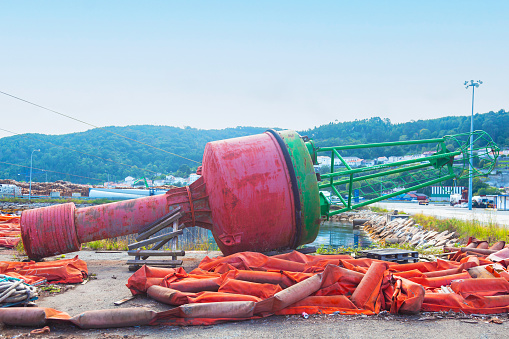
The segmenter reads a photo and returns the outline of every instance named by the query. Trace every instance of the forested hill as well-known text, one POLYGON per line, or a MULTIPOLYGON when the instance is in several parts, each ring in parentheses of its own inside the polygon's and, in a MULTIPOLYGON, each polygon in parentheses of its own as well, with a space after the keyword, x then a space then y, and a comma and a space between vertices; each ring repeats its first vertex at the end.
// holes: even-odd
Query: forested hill
MULTIPOLYGON (((24 134, 0 139, 0 178, 13 179, 20 181, 27 180, 30 163, 30 155, 33 150, 41 149, 34 153, 34 168, 49 170, 48 172, 34 171, 34 181, 45 181, 47 176, 49 181, 64 180, 82 183, 100 183, 108 178, 120 180, 127 176, 154 178, 156 173, 166 174, 179 170, 189 173, 189 167, 196 167, 198 163, 178 157, 114 135, 102 129, 95 129, 84 132, 62 135, 24 134), (9 164, 23 165, 28 167, 21 167, 9 164), (70 176, 62 173, 69 173, 77 176, 70 176)), ((470 128, 470 117, 462 116, 408 122, 394 125, 387 119, 375 118, 339 123, 332 123, 304 131, 299 131, 300 135, 308 135, 320 146, 355 144, 440 137, 446 135, 468 132, 470 128)), ((202 130, 191 128, 140 125, 141 126, 111 127, 104 128, 110 131, 196 161, 201 162, 205 144, 211 141, 261 133, 267 129, 259 127, 241 127, 218 130, 202 130)), ((509 147, 509 112, 501 111, 475 115, 474 119, 475 129, 483 129, 491 135, 496 143, 503 147, 509 147)), ((383 150, 375 149, 351 154, 366 158, 371 158, 379 155, 383 150)), ((390 151, 395 155, 421 151, 417 148, 401 147, 390 151)))
MULTIPOLYGON (((413 121, 397 124, 391 123, 389 119, 373 118, 340 123, 331 123, 301 132, 300 133, 308 136, 315 141, 318 146, 334 146, 354 144, 373 143, 392 141, 439 138, 444 136, 470 132, 470 116, 452 116, 435 119, 413 121)), ((474 130, 485 130, 500 147, 505 148, 509 147, 509 113, 504 110, 474 115, 474 130)), ((354 155, 363 158, 372 158, 385 151, 382 147, 364 151, 356 151, 347 155, 354 155)), ((422 146, 415 147, 400 147, 396 149, 391 149, 392 155, 402 155, 420 151, 422 146)))

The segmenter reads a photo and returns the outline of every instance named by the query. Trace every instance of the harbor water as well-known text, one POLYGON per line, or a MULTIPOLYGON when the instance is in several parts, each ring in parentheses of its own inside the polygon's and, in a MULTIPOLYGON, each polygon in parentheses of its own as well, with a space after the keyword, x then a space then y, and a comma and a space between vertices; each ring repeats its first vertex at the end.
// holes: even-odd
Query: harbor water
MULTIPOLYGON (((315 247, 317 248, 322 247, 338 248, 342 247, 346 248, 350 247, 355 248, 366 248, 371 245, 371 241, 367 233, 357 226, 354 228, 351 222, 340 222, 324 221, 321 225, 318 235, 314 242, 313 242, 304 246, 307 247, 315 247)), ((208 240, 210 248, 216 250, 218 249, 210 231, 208 231, 208 240)))
POLYGON ((353 227, 352 223, 346 222, 340 222, 324 221, 321 225, 318 235, 314 242, 311 243, 305 246, 309 247, 313 246, 318 248, 322 246, 334 248, 344 247, 363 248, 367 248, 372 244, 368 234, 359 227, 353 227))

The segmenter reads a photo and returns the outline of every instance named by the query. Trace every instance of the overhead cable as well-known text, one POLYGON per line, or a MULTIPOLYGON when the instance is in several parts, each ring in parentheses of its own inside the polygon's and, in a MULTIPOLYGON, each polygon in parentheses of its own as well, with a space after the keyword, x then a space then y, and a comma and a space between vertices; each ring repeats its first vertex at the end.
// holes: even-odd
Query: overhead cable
POLYGON ((21 98, 2 91, 0 93, 13 98, 29 104, 51 112, 68 118, 74 120, 92 127, 101 129, 107 132, 123 138, 129 140, 136 142, 143 145, 147 146, 178 157, 200 164, 200 162, 165 150, 136 140, 117 133, 111 131, 103 127, 100 127, 81 120, 65 114, 59 112, 37 104, 21 98))
MULTIPOLYGON (((75 175, 68 173, 61 172, 49 170, 42 169, 40 168, 32 167, 32 169, 38 170, 46 172, 50 172, 54 173, 67 175, 77 177, 95 180, 99 181, 103 181, 102 179, 87 177, 85 176, 75 175)), ((0 161, 0 163, 27 168, 31 168, 28 166, 20 165, 2 161, 0 161)))

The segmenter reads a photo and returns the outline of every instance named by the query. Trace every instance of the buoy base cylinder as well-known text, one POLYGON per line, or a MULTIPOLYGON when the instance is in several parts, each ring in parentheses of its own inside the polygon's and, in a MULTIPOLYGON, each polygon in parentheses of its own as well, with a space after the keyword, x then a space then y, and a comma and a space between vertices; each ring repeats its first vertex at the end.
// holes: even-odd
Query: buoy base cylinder
POLYGON ((20 223, 22 240, 28 256, 33 259, 37 259, 80 250, 82 243, 111 238, 137 233, 146 226, 156 221, 180 206, 183 215, 180 220, 186 227, 199 226, 205 228, 211 228, 210 210, 202 177, 190 186, 170 190, 166 194, 77 209, 73 203, 69 203, 24 211, 22 214, 20 223))

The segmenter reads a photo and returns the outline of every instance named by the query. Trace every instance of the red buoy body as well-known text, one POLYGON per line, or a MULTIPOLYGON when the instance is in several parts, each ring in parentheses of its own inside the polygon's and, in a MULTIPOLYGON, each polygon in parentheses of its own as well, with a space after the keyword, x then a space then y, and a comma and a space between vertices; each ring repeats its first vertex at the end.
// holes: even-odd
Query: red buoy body
POLYGON ((170 190, 166 194, 91 207, 76 209, 72 203, 25 211, 21 218, 22 239, 28 255, 34 259, 79 250, 81 243, 136 233, 178 207, 183 214, 181 221, 187 227, 197 226, 210 229, 221 251, 227 255, 241 251, 257 251, 261 252, 283 248, 292 248, 315 240, 320 221, 318 187, 310 153, 298 134, 292 131, 269 131, 258 135, 211 142, 205 148, 201 178, 189 186, 170 190))
POLYGON ((264 251, 291 246, 296 235, 295 222, 295 208, 288 169, 282 152, 274 136, 268 133, 207 143, 203 159, 203 175, 209 197, 213 223, 212 233, 221 251, 227 255, 241 251, 264 251))

